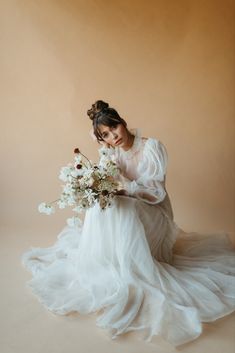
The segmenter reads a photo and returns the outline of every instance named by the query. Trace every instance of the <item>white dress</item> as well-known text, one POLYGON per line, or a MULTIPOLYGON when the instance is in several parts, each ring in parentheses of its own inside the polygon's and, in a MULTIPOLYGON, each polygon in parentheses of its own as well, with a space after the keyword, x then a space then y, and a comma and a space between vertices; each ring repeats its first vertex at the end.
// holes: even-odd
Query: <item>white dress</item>
POLYGON ((174 222, 170 200, 165 189, 165 182, 167 163, 167 150, 160 141, 152 138, 142 139, 137 130, 132 149, 126 152, 118 148, 114 150, 116 160, 122 171, 121 178, 130 197, 116 195, 113 206, 102 212, 97 204, 86 212, 83 225, 79 227, 65 227, 52 247, 48 248, 34 248, 23 254, 22 263, 32 272, 33 277, 28 284, 39 299, 47 308, 55 313, 63 315, 76 311, 84 314, 97 311, 97 325, 108 330, 113 338, 125 332, 137 330, 142 331, 145 339, 150 340, 153 335, 160 335, 176 346, 197 338, 202 330, 202 322, 210 322, 232 312, 235 307, 235 283, 234 279, 235 267, 233 250, 226 234, 207 236, 194 233, 184 233, 174 222), (180 235, 181 241, 177 247, 176 239, 180 235))

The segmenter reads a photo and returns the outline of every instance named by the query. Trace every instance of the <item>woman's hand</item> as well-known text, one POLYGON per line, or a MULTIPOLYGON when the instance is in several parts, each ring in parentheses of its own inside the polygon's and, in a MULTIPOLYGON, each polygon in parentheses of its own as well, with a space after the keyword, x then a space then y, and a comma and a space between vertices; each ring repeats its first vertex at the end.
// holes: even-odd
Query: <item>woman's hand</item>
POLYGON ((108 143, 104 141, 100 141, 101 144, 106 148, 110 148, 111 147, 108 143))
MULTIPOLYGON (((91 135, 92 140, 96 141, 97 143, 97 139, 94 133, 93 129, 92 128, 89 132, 90 137, 91 135)), ((112 146, 107 143, 108 142, 103 141, 100 141, 100 142, 105 148, 109 148, 112 146)))

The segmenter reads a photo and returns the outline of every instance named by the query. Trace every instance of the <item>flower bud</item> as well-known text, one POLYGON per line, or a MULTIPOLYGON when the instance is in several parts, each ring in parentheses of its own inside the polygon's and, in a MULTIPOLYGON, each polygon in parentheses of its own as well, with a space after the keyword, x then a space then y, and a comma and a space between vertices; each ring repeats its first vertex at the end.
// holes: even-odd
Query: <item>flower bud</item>
POLYGON ((74 151, 75 154, 79 154, 80 152, 79 148, 75 148, 74 151))
POLYGON ((76 167, 77 169, 81 169, 82 167, 82 165, 81 164, 77 164, 76 167))

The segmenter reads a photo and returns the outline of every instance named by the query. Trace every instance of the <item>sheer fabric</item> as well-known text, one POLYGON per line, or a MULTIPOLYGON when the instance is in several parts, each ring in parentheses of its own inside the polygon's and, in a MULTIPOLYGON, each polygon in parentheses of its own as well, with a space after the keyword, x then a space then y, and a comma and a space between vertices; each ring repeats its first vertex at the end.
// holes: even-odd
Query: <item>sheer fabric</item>
POLYGON ((28 284, 39 299, 47 308, 55 313, 64 315, 74 311, 84 314, 92 312, 98 312, 97 325, 108 330, 113 338, 125 332, 137 330, 143 332, 145 340, 150 340, 155 335, 160 335, 176 346, 194 339, 199 336, 202 330, 202 322, 210 322, 232 312, 235 306, 234 279, 235 267, 234 254, 227 235, 221 234, 204 235, 195 233, 184 233, 174 222, 170 199, 165 187, 168 158, 166 148, 158 139, 142 139, 137 129, 133 147, 126 152, 118 148, 113 150, 113 155, 121 171, 119 178, 123 182, 127 196, 117 196, 113 206, 102 212, 97 204, 86 212, 83 225, 79 227, 65 227, 59 235, 55 244, 49 248, 32 248, 22 256, 23 264, 32 272, 33 277, 28 284))

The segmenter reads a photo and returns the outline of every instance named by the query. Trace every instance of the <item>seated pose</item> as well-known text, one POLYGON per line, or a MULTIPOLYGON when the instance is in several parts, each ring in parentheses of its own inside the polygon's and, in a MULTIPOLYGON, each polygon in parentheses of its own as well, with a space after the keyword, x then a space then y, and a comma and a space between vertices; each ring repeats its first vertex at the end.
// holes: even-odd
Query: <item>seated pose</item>
POLYGON ((102 211, 98 204, 86 211, 82 226, 68 226, 63 229, 54 245, 49 248, 33 248, 23 255, 23 264, 34 274, 29 285, 42 303, 52 312, 63 315, 73 312, 85 313, 98 312, 97 325, 108 330, 113 338, 129 331, 141 331, 144 339, 151 340, 153 335, 160 335, 176 346, 197 338, 202 332, 202 322, 211 322, 232 312, 235 306, 234 255, 227 234, 202 235, 195 233, 185 233, 174 222, 171 204, 166 188, 167 152, 162 142, 154 138, 143 138, 138 130, 128 130, 126 121, 119 116, 118 112, 100 99, 94 103, 87 113, 92 122, 94 134, 97 140, 109 149, 121 172, 118 177, 124 188, 115 196, 113 205, 102 211))

